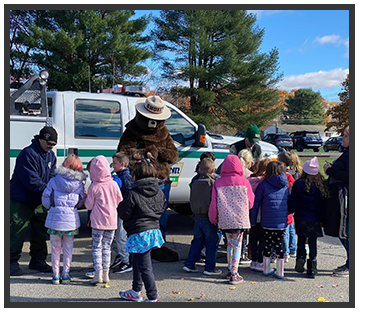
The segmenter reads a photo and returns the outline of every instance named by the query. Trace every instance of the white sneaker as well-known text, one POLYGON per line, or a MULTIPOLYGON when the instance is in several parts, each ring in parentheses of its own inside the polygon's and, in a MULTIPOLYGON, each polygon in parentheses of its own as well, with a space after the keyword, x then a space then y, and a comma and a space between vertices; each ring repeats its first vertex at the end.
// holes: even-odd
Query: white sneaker
POLYGON ((218 276, 222 274, 222 271, 220 269, 216 269, 212 271, 204 271, 203 274, 209 276, 218 276))
POLYGON ((258 262, 256 261, 251 261, 250 267, 248 267, 252 270, 256 270, 256 269, 258 262))

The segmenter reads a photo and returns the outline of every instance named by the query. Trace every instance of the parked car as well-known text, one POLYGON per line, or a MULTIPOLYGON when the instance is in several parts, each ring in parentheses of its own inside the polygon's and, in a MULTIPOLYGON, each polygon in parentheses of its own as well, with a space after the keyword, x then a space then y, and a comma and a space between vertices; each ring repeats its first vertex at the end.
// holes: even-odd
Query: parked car
POLYGON ((239 137, 244 138, 245 136, 245 131, 237 131, 237 133, 233 136, 235 137, 239 137))
POLYGON ((278 147, 280 151, 281 150, 283 149, 287 150, 291 150, 293 147, 293 143, 292 139, 289 135, 281 134, 269 133, 271 134, 267 134, 262 140, 270 143, 278 147))
POLYGON ((318 152, 323 143, 322 139, 318 131, 297 131, 295 132, 290 134, 291 139, 292 137, 293 143, 293 148, 295 148, 298 152, 302 152, 305 149, 313 149, 313 151, 318 152))
POLYGON ((342 145, 342 137, 338 136, 336 137, 332 137, 325 141, 323 145, 323 150, 326 152, 333 150, 341 152, 343 152, 345 148, 342 145))

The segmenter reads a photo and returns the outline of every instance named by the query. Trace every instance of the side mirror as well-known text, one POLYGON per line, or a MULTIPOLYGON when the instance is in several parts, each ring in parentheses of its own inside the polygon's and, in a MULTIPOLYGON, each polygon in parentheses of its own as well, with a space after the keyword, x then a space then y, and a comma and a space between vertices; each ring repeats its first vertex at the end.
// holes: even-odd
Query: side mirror
POLYGON ((199 147, 207 147, 206 136, 206 129, 205 125, 201 124, 198 124, 198 128, 195 134, 195 141, 194 146, 199 147))

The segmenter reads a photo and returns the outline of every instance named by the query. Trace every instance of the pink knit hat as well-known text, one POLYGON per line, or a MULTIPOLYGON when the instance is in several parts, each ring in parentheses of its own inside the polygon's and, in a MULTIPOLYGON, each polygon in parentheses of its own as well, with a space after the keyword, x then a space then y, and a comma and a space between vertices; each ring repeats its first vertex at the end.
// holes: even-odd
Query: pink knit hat
POLYGON ((319 170, 319 165, 317 157, 312 158, 312 159, 305 162, 302 167, 303 171, 310 175, 314 175, 318 174, 319 170))

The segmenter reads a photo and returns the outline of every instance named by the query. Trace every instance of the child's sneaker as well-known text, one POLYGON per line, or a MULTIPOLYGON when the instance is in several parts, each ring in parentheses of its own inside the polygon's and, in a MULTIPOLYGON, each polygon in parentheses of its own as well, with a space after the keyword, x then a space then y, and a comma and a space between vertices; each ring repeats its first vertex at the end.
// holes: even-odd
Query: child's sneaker
POLYGON ((225 274, 225 279, 230 279, 232 275, 232 273, 229 269, 226 275, 225 274))
POLYGON ((94 278, 95 274, 95 272, 93 268, 92 270, 88 271, 85 275, 87 276, 85 277, 92 278, 90 279, 94 278))
POLYGON ((203 274, 209 276, 218 276, 222 274, 222 271, 220 269, 216 269, 212 271, 204 271, 203 274))
POLYGON ((264 268, 264 264, 263 263, 259 263, 257 262, 256 266, 255 271, 262 272, 263 272, 264 268))
POLYGON ((258 262, 256 261, 251 261, 250 267, 248 267, 252 270, 256 270, 256 269, 258 262))
POLYGON ((239 263, 241 265, 248 264, 252 261, 245 255, 244 256, 240 258, 239 263))
POLYGON ((72 276, 67 273, 68 274, 63 274, 62 277, 62 284, 66 284, 70 283, 72 276))
POLYGON ((243 282, 243 277, 238 274, 238 273, 238 272, 231 275, 229 283, 235 285, 243 282))
POLYGON ((53 276, 52 281, 53 284, 58 285, 60 284, 60 276, 53 276))
POLYGON ((143 301, 142 292, 143 291, 137 292, 132 289, 129 290, 125 291, 120 291, 119 294, 122 299, 139 302, 141 302, 143 301))
POLYGON ((148 299, 144 300, 144 302, 159 302, 159 300, 157 299, 152 300, 148 299))
POLYGON ((187 272, 191 272, 195 273, 199 271, 198 270, 196 267, 192 268, 190 268, 186 266, 185 267, 184 265, 183 270, 187 272))

